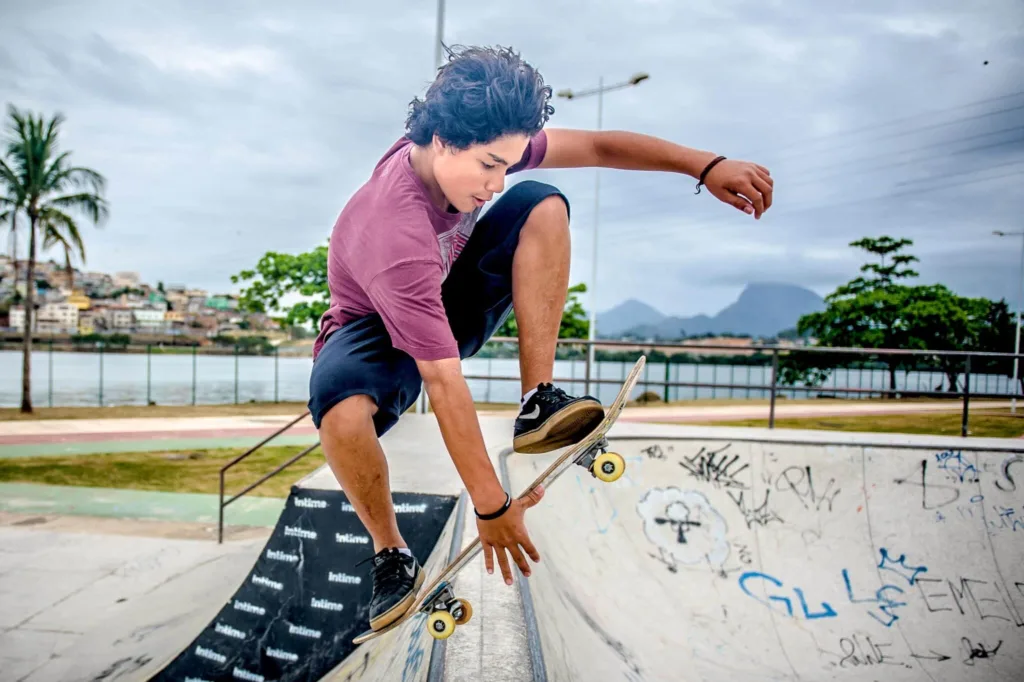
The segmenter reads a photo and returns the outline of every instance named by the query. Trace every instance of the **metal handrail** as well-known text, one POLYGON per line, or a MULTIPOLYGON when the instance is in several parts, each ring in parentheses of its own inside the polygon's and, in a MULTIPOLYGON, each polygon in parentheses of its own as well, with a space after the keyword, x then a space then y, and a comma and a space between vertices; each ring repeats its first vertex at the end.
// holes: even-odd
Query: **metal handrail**
MULTIPOLYGON (((753 344, 741 346, 722 344, 699 344, 687 342, 570 339, 556 339, 557 345, 590 345, 639 349, 681 348, 741 351, 788 352, 802 352, 865 355, 897 355, 999 357, 1010 359, 1017 358, 1024 359, 1024 352, 1012 353, 985 351, 959 351, 907 349, 810 346, 788 346, 773 344, 753 344)), ((496 343, 519 343, 518 337, 491 337, 487 342, 496 343)))
MULTIPOLYGON (((771 379, 769 384, 749 384, 693 382, 674 382, 666 380, 643 378, 643 386, 672 387, 756 389, 769 392, 769 428, 775 428, 776 404, 779 391, 812 393, 825 391, 837 394, 866 394, 886 396, 912 395, 922 397, 951 398, 962 399, 961 437, 968 437, 970 397, 1015 400, 1024 396, 1017 385, 1012 394, 972 393, 970 389, 971 358, 1024 358, 1024 353, 1012 353, 961 351, 942 351, 909 349, 758 345, 698 344, 682 342, 640 342, 611 340, 557 339, 557 345, 597 345, 615 348, 627 348, 640 352, 664 348, 706 350, 752 351, 771 353, 771 379), (779 386, 779 355, 800 352, 865 356, 895 355, 939 357, 951 356, 963 358, 965 378, 963 390, 944 391, 868 388, 804 386, 779 386)), ((593 378, 589 358, 587 353, 585 375, 582 380, 588 394, 592 384, 619 384, 621 380, 593 378)), ((496 377, 472 375, 466 379, 503 380, 519 380, 519 377, 496 377)), ((490 342, 519 343, 518 337, 491 337, 490 342)), ((579 383, 581 379, 574 377, 555 380, 561 383, 579 383)))
POLYGON ((292 427, 310 414, 308 410, 242 454, 238 456, 222 467, 219 474, 219 506, 218 529, 218 544, 223 543, 224 519, 224 511, 227 506, 276 475, 313 451, 320 446, 320 441, 305 449, 272 471, 248 486, 225 501, 225 476, 227 471, 253 454, 266 444, 292 427))

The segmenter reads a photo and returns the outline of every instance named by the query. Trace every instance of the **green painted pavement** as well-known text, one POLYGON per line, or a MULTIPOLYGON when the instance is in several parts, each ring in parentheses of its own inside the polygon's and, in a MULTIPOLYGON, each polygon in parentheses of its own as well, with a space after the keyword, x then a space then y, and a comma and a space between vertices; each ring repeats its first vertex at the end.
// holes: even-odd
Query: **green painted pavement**
MULTIPOLYGON (((261 439, 250 436, 235 437, 155 439, 45 443, 9 445, 0 446, 0 458, 102 454, 120 452, 142 452, 175 451, 195 449, 234 448, 250 448, 259 443, 261 439)), ((311 445, 319 441, 316 433, 303 435, 281 435, 271 441, 266 447, 284 445, 311 445)))
MULTIPOLYGON (((219 496, 210 494, 177 493, 15 483, 0 483, 0 511, 24 514, 52 514, 144 519, 217 524, 219 496)), ((286 500, 248 495, 237 500, 225 509, 225 524, 274 527, 286 500)))

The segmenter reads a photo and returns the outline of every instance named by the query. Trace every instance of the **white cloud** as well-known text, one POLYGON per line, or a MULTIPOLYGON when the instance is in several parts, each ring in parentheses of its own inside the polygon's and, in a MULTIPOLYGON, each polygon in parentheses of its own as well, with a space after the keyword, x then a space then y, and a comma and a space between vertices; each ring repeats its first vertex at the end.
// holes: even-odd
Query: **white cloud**
MULTIPOLYGON (((848 10, 805 0, 762 2, 743 0, 700 4, 599 0, 586 4, 527 0, 518 5, 447 1, 446 42, 515 45, 555 88, 584 88, 647 70, 652 78, 639 87, 609 93, 604 102, 604 127, 639 131, 769 166, 776 180, 775 207, 758 223, 704 194, 695 197, 691 177, 602 171, 599 309, 636 296, 670 313, 716 312, 749 281, 788 281, 825 293, 854 275, 863 259, 847 243, 869 234, 913 237, 922 277, 970 295, 1014 296, 1018 252, 990 236, 993 229, 1020 229, 1019 185, 1024 169, 1024 131, 997 132, 1024 125, 1024 109, 997 112, 1024 103, 1024 95, 991 101, 1020 91, 1024 73, 1024 7, 1016 0, 992 0, 968 5, 950 0, 867 0, 848 10)), ((20 3, 7 8, 0 30, 0 87, 7 101, 45 113, 61 111, 68 117, 64 143, 76 162, 99 169, 109 180, 112 217, 102 230, 85 229, 90 269, 139 270, 145 279, 231 290, 230 275, 251 266, 268 250, 299 252, 323 243, 347 198, 363 183, 380 154, 401 134, 408 102, 424 90, 432 73, 435 5, 386 0, 367 4, 225 5, 176 0, 141 7, 121 0, 89 3, 20 3)), ((589 279, 593 209, 592 170, 533 173, 532 177, 563 187, 573 205, 573 281, 589 279)), ((596 119, 596 99, 555 100, 554 126, 592 128, 596 119)))

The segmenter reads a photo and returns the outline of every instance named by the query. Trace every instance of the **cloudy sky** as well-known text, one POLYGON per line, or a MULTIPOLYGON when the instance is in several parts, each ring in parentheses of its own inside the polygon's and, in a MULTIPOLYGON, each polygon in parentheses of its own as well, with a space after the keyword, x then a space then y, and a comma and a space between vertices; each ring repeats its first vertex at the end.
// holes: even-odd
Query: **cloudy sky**
MULTIPOLYGON (((965 296, 1015 297, 1021 238, 996 238, 992 230, 1024 231, 1024 5, 1018 0, 861 0, 853 11, 810 0, 767 1, 597 0, 586 3, 531 0, 497 3, 447 0, 444 38, 448 43, 513 45, 559 90, 622 81, 638 70, 651 73, 649 82, 605 95, 604 127, 642 132, 768 166, 776 182, 775 206, 758 222, 707 195, 694 196, 692 179, 680 175, 601 171, 598 309, 635 296, 670 314, 713 313, 734 300, 747 282, 778 281, 804 285, 823 295, 855 275, 862 259, 847 243, 864 236, 911 237, 923 282, 943 282, 965 296)), ((0 100, 49 115, 60 110, 67 118, 63 143, 76 161, 106 175, 112 216, 100 229, 87 228, 88 269, 139 271, 144 279, 231 291, 230 275, 254 265, 265 251, 301 252, 324 242, 339 211, 387 147, 401 134, 409 100, 423 92, 433 75, 436 6, 426 2, 379 0, 373 2, 217 3, 170 0, 144 4, 105 0, 86 3, 45 0, 29 3, 4 2, 0 12, 0 100)), ((563 187, 573 204, 573 283, 589 279, 594 219, 594 171, 561 170, 528 174, 563 187)), ((585 128, 596 126, 596 98, 557 99, 551 126, 585 128)))

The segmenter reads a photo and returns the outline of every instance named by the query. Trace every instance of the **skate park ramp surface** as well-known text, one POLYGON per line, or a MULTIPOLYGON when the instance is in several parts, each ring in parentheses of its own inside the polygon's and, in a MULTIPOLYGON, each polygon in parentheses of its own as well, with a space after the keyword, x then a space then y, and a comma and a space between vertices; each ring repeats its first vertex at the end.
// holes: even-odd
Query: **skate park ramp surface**
MULTIPOLYGON (((599 482, 582 469, 565 475, 528 514, 528 528, 542 558, 529 579, 519 581, 535 642, 534 678, 556 680, 670 680, 674 682, 794 680, 1024 681, 1024 466, 1020 446, 1011 440, 945 439, 731 429, 689 429, 693 436, 651 436, 652 425, 643 436, 614 431, 609 446, 626 458, 626 474, 613 484, 599 482)), ((504 452, 501 463, 513 491, 521 491, 552 459, 504 452)))
MULTIPOLYGON (((139 598, 136 606, 76 644, 74 649, 36 669, 24 682, 124 680, 241 680, 257 682, 268 680, 320 680, 357 650, 351 639, 366 629, 372 587, 361 564, 373 556, 373 546, 343 491, 293 487, 274 531, 254 559, 250 546, 194 568, 174 576, 139 598)), ((461 525, 456 521, 465 503, 452 496, 396 492, 393 496, 400 530, 429 570, 438 570, 448 557, 461 525)), ((403 667, 393 679, 426 679, 432 638, 422 628, 406 630, 407 647, 421 654, 410 662, 402 656, 403 667)), ((391 671, 373 647, 363 647, 356 668, 360 680, 373 661, 379 670, 391 671)))

